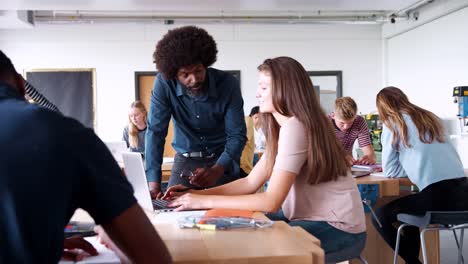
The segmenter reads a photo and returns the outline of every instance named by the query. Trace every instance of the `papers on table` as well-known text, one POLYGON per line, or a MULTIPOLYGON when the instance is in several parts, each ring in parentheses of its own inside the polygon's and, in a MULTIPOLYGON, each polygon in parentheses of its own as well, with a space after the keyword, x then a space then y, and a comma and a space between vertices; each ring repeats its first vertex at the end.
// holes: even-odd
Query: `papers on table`
POLYGON ((97 240, 97 236, 93 236, 95 237, 86 237, 85 240, 86 240, 92 244, 96 249, 98 251, 99 255, 86 257, 82 260, 77 262, 71 261, 67 261, 63 260, 59 261, 59 264, 69 264, 73 263, 86 264, 98 263, 105 264, 117 264, 121 263, 120 259, 119 258, 114 252, 98 242, 97 240))
POLYGON ((163 212, 159 213, 152 217, 151 222, 154 224, 171 224, 178 223, 178 219, 184 218, 188 216, 203 216, 206 212, 206 210, 199 210, 195 211, 190 211, 170 212, 163 212))

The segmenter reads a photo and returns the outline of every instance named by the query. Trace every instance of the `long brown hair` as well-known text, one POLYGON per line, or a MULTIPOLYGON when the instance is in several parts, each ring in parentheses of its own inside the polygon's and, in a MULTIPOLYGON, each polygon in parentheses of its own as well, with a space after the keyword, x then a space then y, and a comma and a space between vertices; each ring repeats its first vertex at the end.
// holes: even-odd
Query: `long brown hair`
MULTIPOLYGON (((139 143, 138 137, 139 129, 135 126, 131 120, 129 114, 128 118, 129 124, 129 143, 130 147, 135 148, 137 148, 139 143)), ((137 100, 138 101, 135 101, 131 104, 130 109, 135 108, 139 110, 144 116, 145 121, 146 123, 147 116, 147 112, 145 107, 143 103, 142 102, 137 100)))
MULTIPOLYGON (((346 175, 349 168, 344 152, 336 137, 330 121, 329 120, 320 105, 318 97, 315 93, 311 79, 300 63, 293 59, 288 57, 276 57, 278 58, 268 59, 257 68, 260 71, 268 73, 271 77, 271 89, 273 105, 276 111, 280 114, 289 117, 295 116, 304 126, 307 134, 308 147, 307 145, 307 161, 306 161, 308 180, 309 184, 316 184, 336 180, 339 175, 346 175)), ((271 113, 262 113, 262 123, 267 143, 266 145, 267 165, 267 170, 270 175, 272 172, 278 150, 278 142, 280 126, 271 113)))
POLYGON ((381 121, 391 130, 393 136, 392 142, 392 146, 397 149, 400 142, 402 142, 408 148, 412 146, 408 143, 408 128, 403 118, 403 114, 409 115, 417 128, 420 141, 424 143, 429 144, 436 140, 439 142, 445 142, 443 127, 439 118, 431 112, 415 105, 410 102, 405 94, 398 88, 390 86, 382 89, 377 95, 376 102, 381 121))

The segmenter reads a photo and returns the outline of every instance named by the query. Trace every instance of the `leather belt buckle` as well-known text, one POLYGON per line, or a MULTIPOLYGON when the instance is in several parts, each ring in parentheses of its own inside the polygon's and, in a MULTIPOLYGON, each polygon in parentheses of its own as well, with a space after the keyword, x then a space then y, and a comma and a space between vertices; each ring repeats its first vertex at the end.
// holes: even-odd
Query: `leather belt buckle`
POLYGON ((215 153, 207 154, 206 152, 200 151, 198 152, 190 152, 182 153, 182 157, 183 156, 187 158, 206 158, 210 159, 214 157, 215 157, 215 153))
POLYGON ((185 157, 190 158, 202 158, 206 156, 204 153, 205 152, 198 151, 200 152, 188 152, 181 154, 185 157))

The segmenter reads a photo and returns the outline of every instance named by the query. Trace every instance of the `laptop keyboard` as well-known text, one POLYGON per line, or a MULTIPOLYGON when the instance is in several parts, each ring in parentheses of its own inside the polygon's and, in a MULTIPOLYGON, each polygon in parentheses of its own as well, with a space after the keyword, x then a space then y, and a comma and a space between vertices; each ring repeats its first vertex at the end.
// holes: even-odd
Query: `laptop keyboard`
POLYGON ((154 210, 161 210, 168 209, 168 211, 171 210, 171 207, 168 207, 168 205, 170 202, 171 201, 167 200, 155 199, 157 200, 152 200, 152 202, 154 210))

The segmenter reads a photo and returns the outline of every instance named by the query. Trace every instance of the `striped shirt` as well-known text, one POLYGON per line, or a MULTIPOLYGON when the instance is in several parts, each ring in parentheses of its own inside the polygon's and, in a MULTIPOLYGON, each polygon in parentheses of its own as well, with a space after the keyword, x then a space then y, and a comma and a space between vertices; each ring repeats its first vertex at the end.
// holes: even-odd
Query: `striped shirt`
POLYGON ((59 109, 53 104, 49 101, 31 85, 29 82, 25 81, 25 89, 26 95, 27 95, 38 105, 50 110, 52 110, 60 113, 59 109))
POLYGON ((332 123, 334 127, 336 136, 341 143, 343 147, 346 152, 350 153, 352 152, 352 148, 356 139, 358 139, 359 147, 362 148, 371 144, 370 134, 365 119, 361 116, 357 115, 352 125, 349 129, 345 131, 341 131, 336 125, 330 114, 328 116, 332 123))

